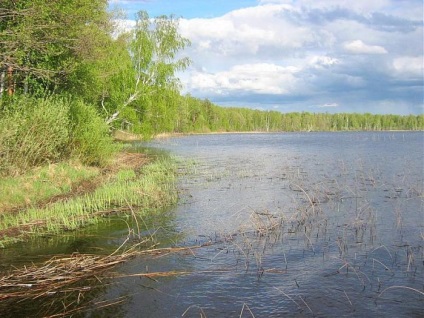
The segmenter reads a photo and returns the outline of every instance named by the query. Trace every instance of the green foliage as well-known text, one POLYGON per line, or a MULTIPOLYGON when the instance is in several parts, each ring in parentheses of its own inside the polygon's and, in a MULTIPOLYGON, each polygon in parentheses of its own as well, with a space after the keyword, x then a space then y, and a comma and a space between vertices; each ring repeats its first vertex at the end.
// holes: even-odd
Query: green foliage
POLYGON ((44 99, 18 98, 10 101, 5 101, 1 102, 2 116, 0 119, 0 173, 18 173, 31 167, 49 162, 57 161, 64 158, 67 153, 67 147, 70 135, 69 128, 69 120, 68 115, 69 107, 68 103, 61 99, 56 99, 50 98, 44 99))
POLYGON ((131 59, 127 47, 128 35, 123 35, 114 40, 108 35, 101 35, 104 37, 101 48, 97 48, 98 52, 95 58, 86 59, 80 62, 73 73, 67 86, 67 91, 73 95, 82 98, 84 101, 97 106, 105 119, 109 118, 112 114, 124 105, 134 85, 135 77, 131 59))
POLYGON ((162 106, 160 99, 155 104, 156 108, 151 110, 152 116, 146 117, 142 127, 151 127, 149 132, 153 135, 159 133, 186 133, 193 132, 248 131, 270 132, 281 131, 342 131, 352 130, 356 131, 389 130, 424 130, 424 115, 410 115, 406 116, 394 115, 380 115, 348 113, 341 113, 337 114, 298 112, 284 114, 276 111, 262 111, 243 108, 220 107, 213 104, 208 100, 202 100, 188 96, 173 96, 171 100, 164 98, 167 107, 162 106))
POLYGON ((123 36, 117 40, 127 39, 128 54, 122 54, 127 74, 123 76, 118 75, 114 77, 114 87, 118 87, 121 97, 126 96, 126 100, 119 102, 117 98, 114 102, 106 99, 106 102, 110 102, 106 107, 102 103, 102 110, 106 112, 108 123, 114 123, 115 127, 130 126, 131 130, 146 135, 158 133, 165 126, 167 130, 173 128, 172 114, 167 111, 175 108, 169 105, 174 103, 179 96, 179 82, 175 72, 186 69, 190 62, 188 58, 177 58, 177 53, 189 45, 189 41, 181 36, 178 32, 178 20, 171 16, 161 16, 151 20, 146 11, 140 11, 137 15, 136 27, 129 36, 123 36), (130 57, 131 70, 128 66, 128 57, 130 57))
POLYGON ((65 98, 53 97, 42 99, 20 97, 9 100, 5 99, 0 100, 0 174, 19 174, 32 167, 67 159, 71 157, 76 157, 86 164, 91 165, 103 165, 107 163, 111 156, 117 149, 113 143, 107 124, 97 115, 96 108, 81 101, 71 101, 65 98))
POLYGON ((243 108, 225 108, 216 106, 209 101, 179 95, 180 84, 176 74, 188 67, 190 61, 179 54, 191 43, 178 33, 178 20, 173 16, 159 16, 152 20, 144 10, 137 14, 136 25, 133 31, 115 38, 111 36, 113 20, 107 10, 108 0, 82 0, 68 1, 22 0, 18 1, 0 1, 0 71, 3 75, 6 68, 12 68, 12 76, 0 76, 1 88, 16 93, 9 102, 6 96, 1 96, 0 121, 0 173, 19 172, 33 166, 65 159, 72 155, 89 165, 104 165, 115 150, 107 126, 139 133, 147 138, 163 132, 259 131, 381 130, 393 129, 424 130, 424 116, 408 116, 357 114, 312 114, 307 112, 282 114, 275 111, 262 111, 243 108), (44 97, 57 95, 72 95, 76 100, 44 97), (20 95, 32 96, 32 98, 15 98, 20 95))
POLYGON ((73 101, 70 106, 70 119, 72 123, 71 132, 70 144, 72 155, 77 157, 84 163, 90 165, 105 165, 117 149, 117 146, 113 144, 112 137, 110 136, 109 129, 105 122, 99 117, 94 107, 81 101, 73 101))
POLYGON ((95 59, 104 40, 111 30, 107 8, 108 0, 86 0, 64 1, 36 0, 22 0, 18 1, 0 1, 0 8, 1 15, 0 24, 0 68, 12 67, 16 92, 23 91, 33 94, 39 91, 63 91, 71 85, 72 75, 84 61, 95 59))

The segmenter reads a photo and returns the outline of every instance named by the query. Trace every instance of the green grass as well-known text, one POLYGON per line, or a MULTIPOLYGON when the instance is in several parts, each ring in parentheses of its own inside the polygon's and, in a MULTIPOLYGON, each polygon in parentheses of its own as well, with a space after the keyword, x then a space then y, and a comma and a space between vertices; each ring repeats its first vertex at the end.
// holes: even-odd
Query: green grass
POLYGON ((10 177, 12 176, 0 178, 0 189, 2 189, 0 200, 0 211, 21 206, 27 206, 51 197, 57 195, 68 193, 71 189, 72 184, 94 177, 100 173, 100 169, 92 167, 88 167, 77 164, 60 163, 58 164, 53 164, 39 168, 33 169, 24 175, 10 177))
MULTIPOLYGON (((165 207, 176 202, 177 198, 175 185, 176 171, 174 162, 169 159, 159 159, 154 162, 144 166, 138 171, 127 169, 119 171, 111 181, 101 186, 91 193, 65 201, 57 202, 45 208, 31 208, 19 213, 4 214, 0 221, 0 231, 10 228, 17 227, 25 230, 21 237, 22 239, 27 234, 35 235, 56 234, 66 230, 74 230, 87 225, 103 221, 105 215, 116 212, 126 211, 136 208, 141 213, 145 213, 151 210, 165 207)), ((0 242, 3 246, 8 244, 11 238, 3 238, 0 242)), ((14 237, 15 241, 20 237, 14 237)))

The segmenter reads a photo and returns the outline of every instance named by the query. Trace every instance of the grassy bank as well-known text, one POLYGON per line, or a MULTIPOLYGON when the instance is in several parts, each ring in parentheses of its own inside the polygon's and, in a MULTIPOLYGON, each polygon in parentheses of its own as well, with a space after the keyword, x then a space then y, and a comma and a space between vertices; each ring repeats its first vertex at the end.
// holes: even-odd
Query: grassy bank
POLYGON ((174 185, 175 177, 175 167, 171 159, 164 159, 148 160, 145 155, 132 153, 120 153, 112 164, 104 169, 73 165, 62 163, 57 165, 38 168, 16 178, 4 178, 0 180, 4 192, 9 194, 0 198, 0 206, 3 207, 0 217, 0 246, 5 246, 19 240, 24 240, 36 235, 56 234, 65 231, 74 230, 87 225, 105 221, 106 216, 115 213, 134 213, 135 210, 143 213, 172 204, 177 198, 174 185))
POLYGON ((30 170, 27 174, 16 176, 7 176, 0 179, 0 187, 2 190, 2 195, 0 199, 0 211, 4 212, 17 211, 49 199, 72 192, 74 188, 85 181, 96 177, 100 174, 101 170, 95 167, 87 167, 75 162, 63 162, 61 163, 48 165, 30 170))

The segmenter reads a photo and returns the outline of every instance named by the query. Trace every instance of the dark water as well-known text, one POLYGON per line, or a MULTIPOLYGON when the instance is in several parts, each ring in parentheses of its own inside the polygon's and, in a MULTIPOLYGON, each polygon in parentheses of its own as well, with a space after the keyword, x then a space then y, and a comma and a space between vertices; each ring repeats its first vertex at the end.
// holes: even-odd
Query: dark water
MULTIPOLYGON (((120 275, 154 272, 180 271, 184 274, 150 278, 130 277, 119 279, 95 296, 99 301, 126 296, 128 301, 107 311, 93 312, 87 316, 141 317, 424 317, 424 134, 420 132, 355 133, 301 133, 204 135, 173 138, 139 146, 166 150, 180 161, 180 204, 162 216, 145 221, 160 246, 204 246, 183 252, 154 256, 138 257, 117 268, 120 275)), ((71 250, 76 243, 81 249, 86 241, 88 251, 100 243, 105 248, 120 244, 128 226, 122 221, 120 226, 113 224, 97 228, 95 235, 72 237, 66 243, 71 250)), ((39 250, 52 248, 41 244, 39 250)))

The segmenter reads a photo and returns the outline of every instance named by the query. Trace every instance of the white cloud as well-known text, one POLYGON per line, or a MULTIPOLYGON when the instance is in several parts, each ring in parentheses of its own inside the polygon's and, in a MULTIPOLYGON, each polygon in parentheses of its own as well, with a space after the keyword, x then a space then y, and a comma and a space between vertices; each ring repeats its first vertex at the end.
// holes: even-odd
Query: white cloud
POLYGON ((381 46, 371 45, 366 44, 360 40, 354 40, 356 41, 349 42, 344 44, 344 49, 349 52, 355 54, 386 54, 388 53, 386 49, 385 48, 381 46))
POLYGON ((423 62, 424 60, 424 56, 412 57, 407 56, 405 57, 394 58, 393 65, 395 71, 404 76, 410 76, 421 77, 422 79, 424 72, 423 62))
POLYGON ((136 24, 134 20, 124 19, 116 19, 112 22, 114 22, 114 25, 113 36, 116 37, 120 34, 127 32, 131 30, 135 27, 136 24))
POLYGON ((325 104, 317 106, 320 108, 330 108, 339 107, 339 104, 337 103, 327 103, 325 104))
POLYGON ((217 72, 213 74, 201 72, 194 72, 191 77, 188 84, 191 90, 205 90, 213 94, 225 95, 234 92, 242 93, 265 94, 287 94, 294 88, 296 81, 294 74, 300 71, 294 67, 284 67, 273 64, 261 63, 256 64, 248 64, 236 65, 227 71, 217 72))
POLYGON ((312 43, 320 42, 324 45, 331 38, 330 34, 304 27, 297 26, 283 17, 285 13, 297 11, 293 7, 285 5, 265 5, 263 6, 251 7, 233 11, 221 17, 209 19, 182 19, 180 22, 180 30, 183 36, 191 39, 193 44, 193 49, 199 52, 206 51, 217 55, 230 56, 250 55, 254 56, 260 54, 278 56, 282 56, 288 51, 301 48, 312 43))
MULTIPOLYGON (((258 2, 261 4, 284 4, 295 5, 299 7, 312 8, 332 8, 330 7, 348 8, 355 11, 365 13, 375 11, 379 11, 383 9, 390 8, 392 5, 392 1, 388 0, 327 0, 266 0, 259 0, 258 2)), ((401 10, 400 6, 396 6, 396 10, 401 10)))
MULTIPOLYGON (((318 105, 321 110, 330 110, 384 112, 385 107, 398 113, 421 112, 423 93, 421 88, 423 84, 423 1, 416 0, 392 0, 257 0, 258 5, 229 12, 225 15, 208 18, 181 19, 179 32, 191 40, 192 46, 182 53, 193 59, 193 64, 181 77, 185 92, 204 98, 208 98, 219 104, 255 105, 259 103, 265 108, 280 106, 279 110, 290 111, 307 110, 310 105, 318 105), (397 109, 387 106, 393 104, 401 105, 397 109)), ((123 29, 131 27, 131 22, 122 20, 123 29)))
POLYGON ((327 68, 341 63, 341 61, 339 59, 327 56, 313 56, 308 59, 308 63, 311 67, 320 69, 323 68, 327 68))

